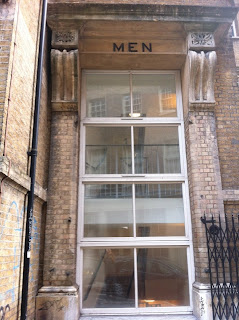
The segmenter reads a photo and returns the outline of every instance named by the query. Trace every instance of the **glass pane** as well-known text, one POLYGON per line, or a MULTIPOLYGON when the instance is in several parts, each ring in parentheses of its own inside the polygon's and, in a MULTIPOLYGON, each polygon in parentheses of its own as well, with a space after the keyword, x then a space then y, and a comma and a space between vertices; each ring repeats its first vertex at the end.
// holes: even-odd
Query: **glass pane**
POLYGON ((134 266, 133 249, 112 249, 109 248, 105 249, 84 249, 83 254, 84 263, 83 264, 83 308, 120 308, 133 307, 135 306, 134 279, 134 266))
POLYGON ((185 236, 184 217, 184 210, 182 194, 182 188, 181 184, 135 184, 135 190, 136 199, 135 201, 137 237, 158 236, 185 236))
POLYGON ((133 111, 136 117, 138 116, 145 117, 177 117, 176 102, 176 96, 175 75, 157 74, 133 74, 133 111))
POLYGON ((91 184, 85 186, 85 195, 84 218, 84 237, 126 237, 133 236, 133 229, 132 224, 133 224, 132 201, 132 185, 122 184, 109 184, 97 185, 91 184))
POLYGON ((160 127, 134 127, 134 141, 135 173, 146 173, 150 174, 155 173, 181 173, 180 164, 179 142, 178 139, 178 127, 172 127, 162 126, 160 127))
POLYGON ((130 110, 130 102, 129 95, 130 97, 129 87, 130 89, 129 80, 129 75, 125 74, 86 74, 87 98, 87 117, 116 117, 129 116, 130 110))
POLYGON ((189 305, 189 292, 188 279, 187 256, 186 248, 149 248, 137 249, 138 273, 138 287, 139 307, 166 307, 185 306, 189 305))
POLYGON ((132 173, 131 142, 131 132, 130 127, 86 127, 86 173, 89 174, 127 174, 132 173))

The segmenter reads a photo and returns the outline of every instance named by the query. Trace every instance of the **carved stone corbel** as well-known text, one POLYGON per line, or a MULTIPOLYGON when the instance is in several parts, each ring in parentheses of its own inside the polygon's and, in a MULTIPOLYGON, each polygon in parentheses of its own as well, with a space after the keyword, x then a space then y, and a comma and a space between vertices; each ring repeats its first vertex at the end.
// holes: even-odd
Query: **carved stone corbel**
POLYGON ((51 52, 51 62, 52 84, 52 106, 53 110, 58 111, 64 111, 62 110, 71 111, 77 111, 77 93, 78 73, 77 62, 78 50, 67 51, 65 50, 61 51, 53 49, 51 52))
POLYGON ((192 50, 211 50, 215 49, 215 42, 213 33, 207 32, 190 32, 188 36, 188 48, 192 50))
POLYGON ((56 30, 58 31, 53 30, 52 33, 52 47, 55 48, 60 49, 58 48, 67 49, 73 49, 78 47, 78 31, 76 30, 56 30))
POLYGON ((217 58, 215 51, 204 52, 204 51, 199 52, 193 51, 189 51, 188 56, 189 54, 190 68, 190 77, 189 100, 190 104, 211 104, 215 103, 214 90, 214 82, 215 70, 217 58))

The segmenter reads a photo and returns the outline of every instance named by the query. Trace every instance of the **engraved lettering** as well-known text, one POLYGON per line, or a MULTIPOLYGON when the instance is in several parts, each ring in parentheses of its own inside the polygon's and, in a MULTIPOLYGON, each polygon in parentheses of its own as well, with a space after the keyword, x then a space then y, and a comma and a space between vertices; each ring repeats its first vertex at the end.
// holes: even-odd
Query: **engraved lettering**
POLYGON ((152 52, 152 43, 147 43, 143 42, 137 43, 139 42, 127 42, 129 43, 124 43, 116 44, 118 43, 113 43, 113 52, 130 52, 134 53, 139 52, 152 52))
POLYGON ((113 51, 116 52, 116 51, 120 52, 120 51, 124 52, 124 43, 121 43, 120 46, 116 46, 118 45, 115 43, 113 43, 113 51))
POLYGON ((147 49, 148 52, 152 52, 152 43, 149 43, 148 46, 144 43, 142 43, 142 50, 144 53, 147 49))
POLYGON ((134 47, 138 44, 135 42, 129 42, 128 45, 128 52, 138 52, 138 50, 134 47))

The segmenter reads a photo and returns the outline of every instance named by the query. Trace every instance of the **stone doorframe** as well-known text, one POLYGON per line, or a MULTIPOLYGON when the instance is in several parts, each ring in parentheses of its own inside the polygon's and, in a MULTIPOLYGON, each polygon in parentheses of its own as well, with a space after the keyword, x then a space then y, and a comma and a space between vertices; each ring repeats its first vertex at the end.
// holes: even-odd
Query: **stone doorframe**
MULTIPOLYGON (((80 70, 87 65, 87 59, 79 57, 82 51, 80 42, 88 21, 139 21, 143 23, 162 20, 169 25, 175 23, 180 24, 184 28, 183 39, 178 53, 171 53, 172 68, 181 69, 185 127, 186 146, 194 248, 196 282, 193 287, 194 314, 200 319, 207 320, 212 319, 210 304, 210 292, 208 287, 207 260, 206 242, 203 235, 204 230, 199 218, 205 213, 223 214, 222 188, 218 152, 214 111, 215 102, 214 95, 214 76, 216 64, 216 47, 236 14, 236 9, 230 8, 202 8, 200 12, 195 12, 195 8, 187 6, 170 6, 150 5, 146 6, 112 5, 80 5, 76 7, 53 4, 49 6, 48 23, 52 30, 51 68, 52 72, 52 119, 50 169, 48 192, 48 208, 46 224, 44 271, 44 285, 39 291, 37 298, 36 311, 37 319, 79 319, 79 303, 78 286, 76 282, 77 220, 78 194, 79 150, 80 70), (178 9, 178 15, 173 13, 178 9)), ((166 45, 157 53, 159 58, 166 63, 165 55, 169 56, 166 45)), ((111 54, 105 52, 104 67, 111 58, 113 69, 118 66, 111 54)), ((145 54, 144 57, 146 70, 150 65, 145 54)), ((96 56, 97 52, 93 52, 92 57, 96 56)), ((158 63, 157 68, 164 67, 158 63)))

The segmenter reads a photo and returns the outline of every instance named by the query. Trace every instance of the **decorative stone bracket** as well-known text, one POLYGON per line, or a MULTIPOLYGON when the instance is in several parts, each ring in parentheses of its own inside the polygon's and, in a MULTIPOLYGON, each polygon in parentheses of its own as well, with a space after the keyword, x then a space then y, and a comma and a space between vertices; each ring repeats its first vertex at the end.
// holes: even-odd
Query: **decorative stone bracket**
POLYGON ((215 49, 215 43, 214 36, 212 33, 208 32, 190 32, 188 36, 188 45, 189 49, 196 50, 211 50, 215 49))
POLYGON ((77 93, 78 73, 77 62, 78 50, 67 51, 65 50, 61 51, 53 49, 51 52, 51 59, 52 81, 52 106, 53 110, 58 111, 77 111, 77 93))
POLYGON ((52 47, 54 48, 73 49, 78 47, 78 31, 76 30, 58 30, 52 32, 52 47))
POLYGON ((189 51, 188 56, 189 54, 190 68, 190 81, 189 96, 189 100, 190 104, 211 104, 215 103, 214 92, 214 83, 215 69, 217 58, 215 51, 203 52, 205 51, 197 52, 193 51, 189 51))
POLYGON ((216 52, 214 51, 215 47, 215 42, 213 33, 209 32, 190 32, 188 35, 188 46, 189 50, 188 53, 190 69, 189 90, 189 100, 190 106, 198 106, 203 104, 204 107, 212 106, 215 102, 214 93, 214 82, 215 70, 217 59, 216 52))

